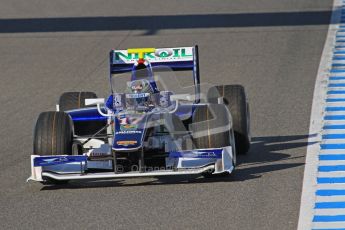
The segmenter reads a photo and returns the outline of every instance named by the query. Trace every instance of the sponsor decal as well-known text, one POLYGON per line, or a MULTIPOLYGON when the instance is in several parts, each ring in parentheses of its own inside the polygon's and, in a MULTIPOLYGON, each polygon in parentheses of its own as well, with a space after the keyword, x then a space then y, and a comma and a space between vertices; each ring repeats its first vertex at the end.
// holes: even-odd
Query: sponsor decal
POLYGON ((196 155, 198 155, 202 157, 211 158, 213 158, 217 156, 214 152, 197 152, 196 155))
POLYGON ((114 94, 113 99, 113 107, 119 110, 125 109, 124 108, 126 104, 125 102, 126 98, 125 100, 125 95, 123 94, 114 94))
POLYGON ((126 98, 132 99, 135 98, 133 99, 139 98, 143 98, 148 97, 151 95, 148 93, 133 93, 131 94, 126 94, 126 98))
POLYGON ((114 134, 140 134, 143 132, 136 130, 128 130, 124 131, 118 131, 114 134))
POLYGON ((125 140, 121 141, 117 141, 117 143, 116 141, 117 145, 125 146, 138 144, 137 143, 137 141, 133 140, 125 140))
POLYGON ((53 163, 51 162, 59 163, 68 162, 68 158, 66 157, 58 157, 58 158, 42 159, 43 162, 48 163, 53 163))
POLYGON ((152 48, 148 49, 138 49, 120 50, 114 51, 114 58, 113 63, 121 63, 126 62, 124 63, 132 62, 139 59, 140 58, 144 58, 145 60, 152 61, 163 61, 167 60, 172 61, 177 60, 175 61, 184 60, 188 60, 192 59, 193 55, 192 47, 181 47, 179 48, 164 48, 156 49, 152 48))
POLYGON ((120 122, 120 125, 125 125, 130 123, 128 118, 126 117, 120 117, 118 118, 120 122))
POLYGON ((130 54, 136 54, 138 55, 138 59, 143 59, 145 55, 145 54, 149 54, 150 53, 155 52, 156 49, 154 48, 135 48, 133 49, 127 49, 127 53, 130 54))
POLYGON ((94 152, 91 152, 89 156, 92 157, 98 157, 107 156, 111 156, 111 153, 109 152, 98 152, 92 151, 94 152))
POLYGON ((34 167, 39 166, 46 166, 62 164, 77 162, 84 162, 88 159, 87 158, 86 156, 60 156, 55 157, 36 157, 34 160, 34 167))
POLYGON ((120 115, 117 117, 119 121, 120 125, 125 125, 130 124, 135 125, 139 123, 145 116, 145 113, 140 113, 138 112, 136 113, 140 115, 139 118, 137 115, 136 117, 128 115, 122 114, 124 115, 120 115), (144 115, 141 115, 142 114, 144 115))
POLYGON ((199 150, 195 150, 197 151, 192 151, 174 152, 170 152, 169 157, 178 158, 182 157, 189 158, 208 158, 212 159, 217 158, 221 158, 222 154, 222 150, 205 150, 207 151, 199 150))
POLYGON ((139 127, 135 124, 121 124, 120 126, 120 130, 123 131, 132 131, 137 129, 139 127))

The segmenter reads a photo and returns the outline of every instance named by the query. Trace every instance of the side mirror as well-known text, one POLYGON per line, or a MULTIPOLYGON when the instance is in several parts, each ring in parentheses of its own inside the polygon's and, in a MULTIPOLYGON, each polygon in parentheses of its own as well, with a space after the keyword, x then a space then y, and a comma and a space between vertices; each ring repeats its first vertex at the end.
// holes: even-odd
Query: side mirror
POLYGON ((176 95, 171 95, 170 98, 171 101, 194 101, 194 99, 193 95, 189 94, 174 94, 176 95))
POLYGON ((93 99, 85 99, 85 104, 86 106, 93 105, 103 104, 105 103, 105 99, 103 98, 95 98, 93 99))

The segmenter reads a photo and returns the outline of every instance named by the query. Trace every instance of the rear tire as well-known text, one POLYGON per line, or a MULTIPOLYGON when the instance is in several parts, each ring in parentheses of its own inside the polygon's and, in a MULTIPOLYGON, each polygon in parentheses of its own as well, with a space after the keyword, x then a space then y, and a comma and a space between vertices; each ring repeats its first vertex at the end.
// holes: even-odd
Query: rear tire
POLYGON ((69 115, 63 112, 42 112, 39 116, 35 126, 34 137, 33 151, 35 155, 72 155, 73 131, 73 126, 72 121, 69 115))
POLYGON ((245 91, 243 86, 239 85, 223 85, 210 88, 207 95, 209 103, 218 103, 218 98, 223 96, 223 101, 229 110, 231 114, 233 122, 233 128, 235 135, 235 139, 236 143, 237 153, 242 154, 246 154, 250 147, 250 127, 249 106, 247 102, 245 91))
MULTIPOLYGON (((91 107, 95 107, 93 106, 86 106, 85 103, 85 99, 88 99, 97 98, 97 95, 93 92, 65 92, 60 96, 59 103, 59 110, 62 111, 66 111, 76 109, 86 108, 91 107)), ((92 135, 98 131, 106 125, 106 121, 102 120, 98 121, 75 121, 74 124, 74 131, 76 135, 81 136, 87 136, 92 135)), ((105 135, 105 132, 101 133, 105 135)))
POLYGON ((60 111, 64 111, 83 108, 89 107, 85 105, 85 99, 92 98, 97 98, 97 95, 93 92, 65 92, 60 96, 59 103, 59 109, 60 111))

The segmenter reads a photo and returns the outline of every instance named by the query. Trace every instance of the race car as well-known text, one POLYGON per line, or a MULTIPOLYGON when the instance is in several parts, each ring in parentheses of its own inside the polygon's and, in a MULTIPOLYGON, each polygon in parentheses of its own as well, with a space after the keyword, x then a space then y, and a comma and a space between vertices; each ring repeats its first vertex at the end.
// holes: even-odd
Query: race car
POLYGON ((138 177, 155 177, 181 175, 202 175, 206 177, 229 175, 236 167, 236 154, 246 154, 250 146, 250 124, 249 107, 243 85, 214 85, 207 83, 200 84, 198 46, 191 47, 160 48, 144 48, 110 51, 110 94, 108 98, 98 98, 94 92, 67 92, 62 94, 55 111, 42 112, 38 117, 34 131, 33 152, 31 156, 31 176, 28 180, 56 184, 74 180, 97 180, 138 177))

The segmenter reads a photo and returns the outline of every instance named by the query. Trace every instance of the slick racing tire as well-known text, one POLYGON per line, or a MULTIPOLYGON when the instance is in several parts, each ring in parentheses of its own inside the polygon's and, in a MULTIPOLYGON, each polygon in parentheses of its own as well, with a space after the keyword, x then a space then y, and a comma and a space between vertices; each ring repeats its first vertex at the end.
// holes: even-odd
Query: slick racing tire
POLYGON ((231 128, 225 126, 230 125, 230 118, 229 113, 227 109, 224 105, 220 104, 209 104, 201 107, 197 107, 193 114, 192 121, 192 127, 193 139, 195 146, 195 148, 199 149, 212 148, 219 148, 231 145, 230 139, 231 135, 231 128))
MULTIPOLYGON (((61 111, 65 111, 90 107, 95 107, 93 106, 86 106, 85 103, 85 99, 88 99, 97 98, 97 95, 93 92, 65 92, 60 96, 59 103, 59 110, 61 111)), ((74 131, 76 135, 81 136, 88 136, 92 135, 98 131, 106 125, 106 121, 104 120, 98 120, 94 121, 78 121, 74 122, 74 131)), ((104 132, 101 134, 105 134, 104 132)))
POLYGON ((72 155, 73 133, 73 126, 72 121, 69 115, 63 112, 44 112, 39 115, 35 128, 34 133, 34 138, 33 151, 35 155, 72 155))
POLYGON ((250 119, 249 106, 247 102, 245 91, 243 86, 239 85, 223 85, 219 86, 215 86, 210 88, 208 92, 207 98, 209 103, 218 103, 218 98, 222 97, 224 103, 230 111, 232 117, 233 123, 233 128, 235 135, 236 149, 238 154, 245 154, 249 151, 250 145, 250 119))
MULTIPOLYGON (((234 145, 234 135, 233 131, 230 126, 230 119, 229 112, 225 105, 221 104, 209 104, 201 107, 197 107, 193 114, 192 121, 192 125, 191 129, 193 134, 193 139, 195 148, 199 149, 214 148, 219 148, 231 145, 235 158, 236 156, 236 148, 234 145)), ((216 174, 211 174, 214 172, 206 172, 202 174, 205 177, 214 177, 225 176, 229 175, 228 173, 216 174)), ((233 161, 234 165, 235 165, 235 160, 233 161)))
POLYGON ((61 111, 65 111, 74 109, 78 109, 87 107, 89 107, 85 105, 85 99, 92 98, 97 98, 97 95, 93 92, 65 92, 60 96, 59 103, 59 110, 61 111))

